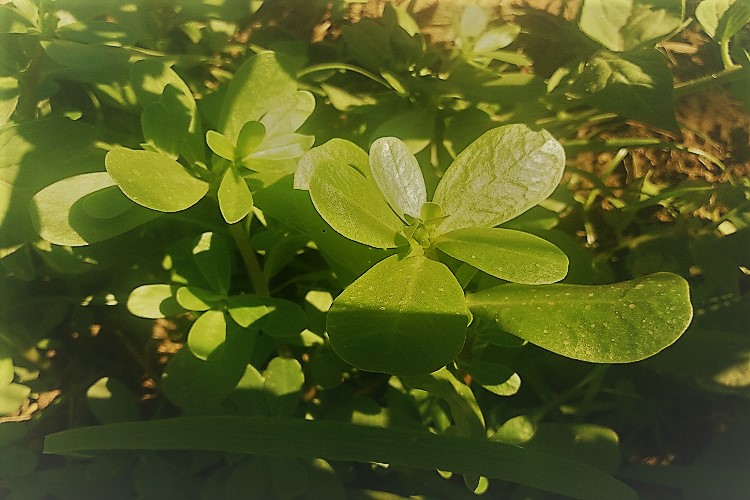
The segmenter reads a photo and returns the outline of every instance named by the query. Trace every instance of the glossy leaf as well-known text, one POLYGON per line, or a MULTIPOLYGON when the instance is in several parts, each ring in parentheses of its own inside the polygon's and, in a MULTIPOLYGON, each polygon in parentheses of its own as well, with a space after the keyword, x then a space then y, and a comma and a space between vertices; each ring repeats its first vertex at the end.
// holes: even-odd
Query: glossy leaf
POLYGON ((209 130, 206 134, 206 142, 209 147, 214 153, 223 158, 230 161, 234 161, 235 157, 235 146, 227 137, 213 130, 209 130))
POLYGON ((161 102, 154 102, 145 107, 141 115, 141 122, 144 138, 148 144, 155 148, 175 161, 178 157, 183 143, 187 135, 188 129, 188 122, 183 128, 172 117, 168 108, 161 102))
POLYGON ((589 286, 575 285, 502 285, 467 296, 467 303, 474 316, 493 322, 502 329, 550 351, 570 358, 599 363, 623 363, 637 361, 653 355, 670 345, 679 338, 690 322, 692 315, 688 286, 683 278, 669 273, 658 273, 629 281, 608 285, 589 286))
POLYGON ((266 417, 203 416, 166 419, 73 429, 48 436, 45 442, 45 453, 59 454, 103 449, 212 450, 291 456, 303 458, 323 457, 329 460, 387 463, 392 465, 429 470, 435 469, 481 475, 521 484, 571 497, 635 499, 637 495, 631 488, 598 469, 578 462, 481 439, 358 425, 343 422, 266 417))
POLYGON ((336 161, 324 160, 315 167, 310 180, 310 195, 316 209, 327 223, 342 235, 352 240, 377 248, 394 248, 398 246, 397 236, 404 227, 404 223, 399 218, 390 208, 374 181, 364 176, 356 169, 347 164, 336 161))
POLYGON ((270 109, 280 96, 294 94, 296 87, 294 79, 284 68, 287 63, 283 61, 283 56, 272 52, 263 52, 249 58, 238 70, 230 82, 225 98, 219 122, 219 131, 231 141, 236 142, 242 128, 248 121, 259 121, 270 109))
POLYGON ((108 172, 126 196, 140 205, 161 212, 174 212, 186 209, 198 202, 208 192, 209 184, 193 176, 179 163, 165 155, 156 152, 133 150, 117 146, 106 155, 105 164, 108 172))
POLYGON ((399 260, 395 255, 374 266, 346 289, 335 299, 327 317, 327 329, 334 351, 345 361, 363 370, 403 375, 428 373, 439 369, 456 357, 464 343, 468 320, 462 289, 448 268, 442 264, 422 257, 410 257, 399 260))
POLYGON ((385 137, 376 140, 371 146, 369 158, 372 177, 386 200, 393 210, 406 222, 405 214, 418 219, 421 214, 421 207, 427 200, 425 181, 417 160, 402 141, 394 137, 385 137))
POLYGON ((309 190, 310 180, 316 167, 321 164, 331 162, 351 166, 368 179, 372 177, 371 171, 369 167, 369 158, 366 152, 353 143, 344 139, 334 138, 322 145, 311 149, 300 159, 298 168, 294 176, 294 189, 309 190))
POLYGON ((535 131, 524 125, 516 124, 495 128, 483 134, 458 155, 438 184, 433 201, 439 204, 448 217, 438 228, 443 233, 467 227, 493 227, 513 218, 547 198, 558 185, 565 165, 565 157, 563 147, 545 130, 535 131))
POLYGON ((262 123, 255 121, 250 121, 243 126, 238 136, 236 147, 236 156, 240 159, 244 159, 254 151, 262 142, 266 134, 266 130, 262 123))
POLYGON ((307 318, 301 307, 295 303, 283 299, 263 297, 252 295, 237 295, 229 298, 227 302, 228 311, 233 320, 244 328, 251 328, 255 330, 262 330, 273 337, 289 337, 299 334, 305 327, 307 323, 307 318))
POLYGON ((264 388, 269 397, 268 402, 269 409, 273 415, 287 416, 291 414, 298 404, 305 377, 300 364, 296 359, 290 358, 275 357, 269 363, 263 373, 264 381, 264 388))
POLYGON ((133 204, 115 186, 115 182, 107 172, 95 172, 66 178, 47 187, 36 194, 32 199, 31 212, 32 222, 41 237, 54 244, 72 246, 83 246, 105 240, 124 233, 157 217, 160 214, 133 204), (110 211, 109 213, 98 211, 94 217, 89 212, 96 207, 110 211))
POLYGON ((235 165, 232 165, 225 171, 218 189, 218 200, 220 210, 225 221, 229 224, 237 223, 248 215, 252 209, 253 205, 253 198, 251 192, 246 183, 245 179, 241 177, 235 165))
POLYGON ((198 358, 205 361, 217 348, 225 342, 227 333, 226 328, 226 321, 223 311, 210 310, 203 313, 193 324, 189 330, 187 344, 191 352, 198 358))
POLYGON ((184 286, 177 289, 175 296, 177 303, 186 310, 193 311, 205 311, 211 309, 218 308, 220 302, 224 296, 208 290, 192 286, 184 286))
POLYGON ((528 233, 508 229, 488 228, 465 228, 444 234, 434 243, 437 248, 454 258, 467 263, 488 274, 512 282, 526 284, 545 284, 557 282, 566 277, 568 266, 568 258, 559 248, 543 239, 528 233))
POLYGON ((313 113, 315 106, 315 98, 309 91, 297 91, 289 95, 283 95, 277 98, 269 104, 269 109, 259 121, 263 126, 265 130, 265 135, 270 138, 295 132, 307 119, 313 113))
POLYGON ((271 138, 266 136, 257 149, 244 157, 242 162, 249 166, 251 165, 246 162, 253 160, 286 160, 299 158, 311 147, 314 142, 314 137, 295 133, 291 133, 271 138))

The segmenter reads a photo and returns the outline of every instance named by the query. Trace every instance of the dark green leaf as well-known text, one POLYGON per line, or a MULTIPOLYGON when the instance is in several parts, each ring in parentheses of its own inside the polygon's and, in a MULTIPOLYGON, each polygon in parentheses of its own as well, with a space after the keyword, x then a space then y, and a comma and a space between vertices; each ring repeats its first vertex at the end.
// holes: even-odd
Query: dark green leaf
POLYGON ((439 369, 456 357, 464 343, 468 320, 462 289, 448 268, 442 264, 422 257, 410 257, 399 260, 395 255, 374 266, 337 297, 328 313, 327 328, 334 351, 345 361, 363 370, 404 375, 428 373, 439 369))
POLYGON ((140 414, 138 409, 136 396, 130 390, 126 385, 117 379, 107 377, 103 377, 90 386, 86 392, 86 396, 89 408, 100 423, 111 423, 133 421, 140 420, 140 414))
POLYGON ((459 367, 469 373, 474 381, 489 391, 500 396, 510 396, 518 392, 521 384, 521 380, 517 373, 503 365, 492 362, 471 359, 473 360, 459 360, 459 367))
POLYGON ((716 38, 723 40, 733 38, 750 20, 750 3, 746 0, 735 0, 726 10, 719 21, 716 31, 716 38))
POLYGON ((435 469, 480 475, 518 483, 572 497, 591 498, 633 499, 637 496, 629 487, 597 469, 577 462, 521 449, 517 447, 480 439, 365 426, 333 421, 254 417, 187 417, 73 429, 47 436, 44 452, 56 454, 104 449, 168 449, 232 451, 304 458, 321 457, 332 460, 387 463, 392 465, 431 470, 435 469))
POLYGON ((599 363, 623 363, 637 361, 653 355, 670 345, 677 340, 690 323, 692 316, 688 285, 681 277, 668 273, 659 273, 629 281, 610 285, 589 286, 575 285, 503 285, 469 295, 467 301, 470 309, 475 316, 495 323, 502 329, 541 347, 570 358, 599 363))
POLYGON ((193 258, 203 276, 214 291, 221 295, 226 295, 229 289, 231 273, 231 256, 229 248, 223 239, 214 233, 210 232, 205 232, 198 237, 192 249, 193 258))

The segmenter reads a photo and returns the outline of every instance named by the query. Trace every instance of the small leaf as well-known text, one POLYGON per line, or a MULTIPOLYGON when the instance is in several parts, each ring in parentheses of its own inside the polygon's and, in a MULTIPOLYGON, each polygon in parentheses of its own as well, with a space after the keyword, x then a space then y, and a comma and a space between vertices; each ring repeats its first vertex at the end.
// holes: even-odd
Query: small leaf
POLYGON ((225 172, 218 189, 218 200, 220 210, 225 221, 229 224, 233 224, 238 222, 244 218, 252 210, 253 204, 253 199, 252 194, 246 183, 245 179, 241 177, 237 169, 234 165, 230 165, 225 172))
POLYGON ((214 310, 209 310, 202 314, 192 325, 188 333, 187 344, 193 354, 198 358, 205 361, 220 345, 224 344, 226 337, 226 320, 223 312, 214 310))
POLYGON ((221 295, 225 295, 228 293, 231 273, 231 259, 229 249, 221 237, 211 232, 205 232, 198 237, 192 249, 193 258, 199 268, 201 273, 214 291, 221 295))
POLYGON ((456 357, 464 343, 468 320, 462 289, 448 268, 441 263, 421 257, 410 257, 399 260, 395 255, 377 264, 347 288, 335 299, 327 317, 327 328, 334 351, 345 361, 363 370, 403 375, 423 374, 437 370, 456 357))
POLYGON ((145 107, 141 115, 141 124, 145 141, 159 151, 174 160, 178 158, 180 149, 188 132, 187 127, 183 128, 179 127, 177 123, 172 123, 172 119, 168 109, 162 102, 153 102, 145 107))
POLYGON ((2 386, 9 385, 13 380, 15 375, 14 370, 13 362, 11 358, 4 358, 0 360, 0 387, 2 386))
POLYGON ((565 155, 562 147, 546 130, 535 131, 525 125, 515 124, 495 128, 483 134, 458 155, 437 186, 434 198, 448 217, 438 228, 443 233, 467 227, 493 227, 517 216, 547 198, 558 185, 565 165, 565 155))
POLYGON ((394 248, 398 246, 395 240, 405 225, 389 206, 374 181, 370 180, 352 166, 335 161, 325 160, 316 166, 310 180, 310 194, 316 209, 327 223, 342 235, 352 240, 377 248, 394 248))
POLYGON ((206 134, 206 141, 209 147, 214 153, 223 158, 232 162, 235 160, 235 146, 227 137, 213 130, 209 130, 206 134))
POLYGON ((716 31, 723 16, 727 10, 736 0, 703 0, 695 7, 695 17, 706 33, 716 40, 716 31))
POLYGON ((165 284, 154 284, 152 285, 143 285, 136 288, 131 292, 128 298, 127 305, 128 310, 134 315, 142 318, 155 319, 173 315, 180 313, 185 311, 176 303, 173 293, 172 286, 165 284))
POLYGON ((485 31, 488 22, 488 18, 483 8, 478 5, 469 5, 464 9, 459 25, 458 32, 461 37, 475 38, 479 36, 485 31))
POLYGON ((315 98, 309 91, 297 91, 289 95, 284 95, 277 98, 268 105, 269 109, 259 121, 265 127, 266 136, 273 137, 289 134, 296 131, 314 111, 315 103, 315 98))
POLYGON ((515 230, 491 228, 467 228, 449 232, 441 236, 435 244, 438 249, 455 258, 491 275, 508 281, 525 284, 545 284, 557 282, 566 277, 568 266, 568 258, 561 250, 551 243, 534 235, 515 230))
POLYGON ((517 393, 521 384, 521 380, 517 373, 505 366, 493 362, 476 360, 459 360, 459 367, 469 373, 474 381, 489 391, 500 396, 510 396, 517 393))
POLYGON ((370 167, 373 178, 381 192, 390 206, 405 222, 404 213, 415 218, 420 218, 422 205, 427 201, 426 188, 422 172, 416 159, 403 142, 394 137, 386 137, 375 140, 370 150, 370 167))
POLYGON ((0 416, 10 415, 17 412, 23 404, 28 398, 31 393, 31 389, 23 384, 11 383, 0 388, 0 416))
POLYGON ((268 304, 268 301, 261 297, 249 296, 235 296, 229 298, 228 307, 228 312, 235 322, 244 328, 247 328, 263 317, 269 314, 274 310, 273 306, 268 304))
POLYGON ((184 286, 177 289, 176 296, 177 303, 186 310, 193 311, 205 311, 217 307, 220 301, 225 298, 224 296, 198 287, 184 286))
POLYGON ((86 396, 89 408, 100 423, 110 423, 132 421, 140 420, 140 414, 137 404, 137 398, 124 383, 116 379, 108 377, 103 377, 98 380, 87 389, 86 396))
POLYGON ((270 138, 267 136, 255 151, 243 157, 243 163, 249 160, 285 160, 299 158, 311 147, 314 142, 314 137, 295 133, 291 133, 270 138))
POLYGON ((638 361, 653 355, 675 342, 687 327, 693 317, 688 285, 684 279, 671 273, 659 273, 628 281, 610 285, 589 286, 573 285, 502 285, 467 296, 467 303, 474 316, 493 322, 500 328, 543 348, 570 358, 597 363, 622 363, 638 361))
POLYGON ((208 183, 194 177, 179 163, 163 154, 147 151, 132 150, 122 147, 116 147, 108 153, 105 159, 106 169, 126 196, 140 205, 162 212, 175 212, 189 208, 205 196, 209 187, 208 183))
POLYGON ((254 151, 266 136, 266 130, 262 123, 255 121, 250 121, 243 126, 238 136, 236 147, 236 155, 240 160, 244 159, 254 151))
POLYGON ((477 54, 481 54, 490 52, 504 48, 514 42, 521 30, 519 25, 508 23, 498 28, 487 31, 480 36, 474 45, 473 52, 477 54))
POLYGON ((307 317, 301 307, 295 303, 283 299, 263 297, 251 295, 238 295, 229 298, 227 304, 229 315, 241 326, 245 328, 251 327, 256 330, 262 330, 269 335, 276 337, 290 337, 298 334, 307 326, 307 317))
POLYGON ((736 0, 726 10, 719 21, 716 31, 716 38, 720 40, 727 40, 735 36, 744 26, 750 22, 750 3, 746 0, 736 0))
POLYGON ((275 357, 270 362, 263 374, 265 380, 264 387, 268 394, 268 405, 272 415, 283 416, 291 415, 299 402, 301 390, 303 386, 305 377, 300 364, 296 359, 290 358, 275 357))

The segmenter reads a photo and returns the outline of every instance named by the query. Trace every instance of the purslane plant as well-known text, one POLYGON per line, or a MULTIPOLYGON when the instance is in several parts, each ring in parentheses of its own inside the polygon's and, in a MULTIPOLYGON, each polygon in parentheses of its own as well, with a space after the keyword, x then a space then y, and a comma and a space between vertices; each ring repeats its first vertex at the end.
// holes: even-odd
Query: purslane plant
POLYGON ((348 239, 373 247, 393 250, 394 254, 375 264, 337 297, 327 315, 327 329, 333 349, 346 361, 363 370, 403 375, 431 373, 455 359, 464 347, 473 315, 531 342, 572 358, 604 362, 632 361, 654 354, 676 340, 692 318, 686 283, 679 276, 663 273, 624 284, 596 287, 549 285, 566 277, 568 257, 554 245, 532 234, 495 227, 517 216, 547 198, 561 180, 565 161, 563 149, 547 132, 519 124, 499 127, 482 135, 457 156, 440 181, 430 202, 418 162, 401 140, 391 137, 375 140, 368 155, 349 142, 332 141, 309 151, 301 160, 295 179, 295 188, 308 191, 314 207, 329 226, 348 239), (511 283, 464 296, 464 287, 472 268, 511 283), (670 303, 668 308, 660 308, 659 300, 670 303), (451 260, 463 263, 449 268, 451 260))

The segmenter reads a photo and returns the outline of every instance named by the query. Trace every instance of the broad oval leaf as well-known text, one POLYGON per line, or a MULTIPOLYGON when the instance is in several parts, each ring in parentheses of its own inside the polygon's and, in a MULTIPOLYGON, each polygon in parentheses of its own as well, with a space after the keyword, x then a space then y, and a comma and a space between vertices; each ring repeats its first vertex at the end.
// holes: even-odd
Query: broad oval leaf
POLYGON ((470 374, 473 382, 475 382, 487 390, 499 396, 511 396, 519 391, 521 384, 521 380, 518 374, 508 367, 493 362, 478 360, 459 360, 458 367, 470 374))
POLYGON ((369 163, 373 178, 381 192, 390 206, 405 221, 404 213, 415 218, 420 218, 422 205, 427 201, 426 187, 423 175, 416 158, 409 150, 405 143, 394 137, 385 137, 375 140, 370 149, 369 163))
POLYGON ((548 197, 557 186, 561 178, 565 164, 565 155, 562 147, 546 130, 535 131, 523 124, 514 124, 495 128, 483 134, 458 155, 441 180, 437 187, 434 199, 448 216, 438 229, 443 233, 467 227, 493 227, 519 215, 548 197))
POLYGON ((153 284, 151 285, 143 285, 136 288, 130 293, 127 302, 127 307, 131 314, 142 318, 155 319, 177 314, 186 311, 176 303, 172 287, 166 284, 153 284))
POLYGON ((520 25, 508 23, 498 28, 487 31, 481 35, 474 45, 473 50, 476 54, 491 52, 506 47, 515 41, 521 30, 520 25))
POLYGON ((233 224, 240 221, 252 210, 253 204, 253 198, 250 190, 247 185, 246 181, 242 178, 234 165, 230 165, 224 174, 217 192, 220 211, 225 221, 229 224, 233 224))
POLYGON ((516 283, 529 284, 547 284, 559 281, 566 276, 568 268, 568 258, 560 249, 553 244, 537 236, 517 230, 493 228, 468 228, 456 230, 441 236, 434 245, 440 250, 453 257, 495 277, 516 283))
POLYGON ((448 268, 441 263, 422 257, 410 257, 399 260, 397 256, 392 256, 374 266, 346 289, 335 299, 327 317, 327 328, 333 349, 342 359, 362 370, 403 375, 414 375, 428 373, 437 370, 455 358, 463 346, 466 334, 468 318, 462 289, 448 268))
POLYGON ((209 184, 189 174, 181 164, 165 155, 156 152, 135 150, 117 146, 107 154, 105 160, 106 169, 126 196, 140 205, 161 212, 175 212, 189 208, 203 198, 208 191, 209 184))
POLYGON ((371 172, 369 166, 369 159, 367 153, 350 141, 338 138, 334 138, 320 146, 311 149, 300 159, 297 171, 294 176, 294 189, 309 190, 310 180, 313 174, 315 167, 323 163, 331 161, 354 167, 357 171, 366 177, 371 179, 371 172))
POLYGON ((249 58, 238 70, 232 79, 226 94, 219 122, 219 131, 231 141, 235 143, 242 128, 248 121, 259 121, 262 116, 268 112, 272 104, 283 95, 293 95, 296 90, 296 85, 291 73, 284 69, 286 63, 281 55, 271 52, 263 52, 249 58))
POLYGON ((115 182, 107 172, 94 172, 65 178, 43 189, 34 196, 30 207, 32 223, 40 236, 53 244, 71 246, 83 246, 105 240, 124 233, 157 217, 158 213, 133 204, 123 196, 122 192, 115 187, 115 182), (98 207, 105 211, 98 211, 95 216, 90 212, 98 207))
POLYGON ((227 137, 213 130, 209 130, 206 134, 206 142, 209 147, 214 153, 223 158, 232 162, 235 160, 235 146, 227 137))
POLYGON ((193 311, 205 311, 214 308, 218 308, 220 301, 225 297, 208 290, 191 286, 184 286, 177 289, 175 296, 177 303, 186 310, 193 311))
POLYGON ((350 165, 335 161, 325 160, 314 168, 310 181, 310 195, 316 209, 323 219, 336 231, 347 238, 377 248, 394 248, 398 246, 395 240, 405 225, 390 208, 376 184, 350 165))
POLYGON ((238 136, 236 147, 236 155, 238 159, 242 160, 253 152, 263 140, 266 135, 266 130, 262 123, 255 121, 250 121, 243 126, 238 136))
POLYGON ((253 295, 237 295, 229 298, 227 302, 228 312, 234 321, 244 328, 251 327, 256 330, 262 330, 269 335, 276 337, 289 337, 299 334, 307 324, 307 317, 303 309, 296 303, 282 299, 257 296, 253 295))
POLYGON ((695 17, 706 33, 713 38, 716 38, 716 32, 720 21, 727 10, 736 0, 703 0, 695 7, 695 17))
POLYGON ((464 10, 458 26, 458 35, 464 37, 475 38, 481 35, 486 29, 488 22, 488 17, 484 9, 478 5, 468 5, 464 10))
POLYGON ((210 310, 203 313, 193 324, 188 333, 187 344, 193 354, 198 358, 205 361, 215 350, 225 342, 227 333, 226 328, 226 321, 224 312, 215 310, 210 310))
POLYGON ((692 315, 688 284, 682 277, 669 273, 658 273, 629 281, 608 285, 589 286, 573 285, 525 285, 511 284, 494 287, 468 296, 467 303, 474 316, 493 322, 502 329, 541 347, 567 357, 584 361, 603 363, 622 363, 638 361, 653 355, 675 342, 689 325, 692 315))
MULTIPOLYGON (((146 106, 141 115, 141 124, 144 137, 147 143, 154 147, 160 152, 175 160, 179 157, 179 153, 188 133, 189 123, 189 116, 173 116, 168 107, 161 102, 152 102, 146 106), (179 123, 178 118, 182 118, 188 123, 179 123)), ((174 87, 168 87, 170 90, 174 87)))
POLYGON ((297 91, 289 95, 284 95, 277 98, 269 104, 269 109, 260 120, 265 129, 266 136, 273 137, 284 135, 294 132, 302 125, 313 112, 315 105, 315 98, 309 91, 297 91))

